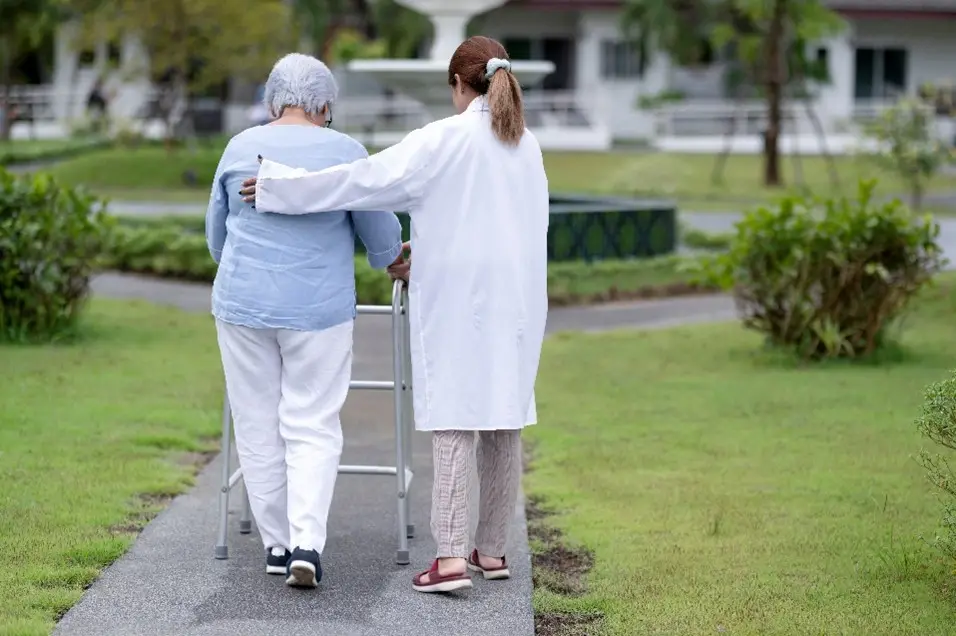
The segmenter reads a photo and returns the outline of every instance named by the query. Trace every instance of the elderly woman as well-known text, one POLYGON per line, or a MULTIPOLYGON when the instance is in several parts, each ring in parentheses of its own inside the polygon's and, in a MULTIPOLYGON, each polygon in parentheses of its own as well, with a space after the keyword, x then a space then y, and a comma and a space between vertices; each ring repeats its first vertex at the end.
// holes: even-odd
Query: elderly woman
POLYGON ((436 561, 412 580, 415 591, 445 592, 473 586, 468 569, 488 579, 508 579, 505 545, 516 502, 521 467, 520 430, 536 421, 534 390, 547 314, 547 242, 549 199, 541 148, 525 126, 521 91, 501 43, 478 35, 462 43, 451 58, 447 76, 452 100, 459 114, 414 130, 401 143, 367 159, 317 172, 295 168, 267 154, 257 178, 245 182, 243 192, 266 218, 340 209, 409 209, 414 257, 409 286, 415 421, 419 430, 433 432, 434 484, 431 526, 438 548, 436 561), (468 542, 468 476, 471 453, 476 452, 480 490, 478 524, 473 549, 468 542))
POLYGON ((354 261, 355 234, 365 243, 370 266, 381 269, 402 261, 401 226, 393 213, 351 211, 347 206, 333 213, 286 216, 257 214, 239 193, 242 181, 258 171, 257 155, 265 155, 302 169, 319 170, 369 156, 361 144, 329 128, 337 87, 329 68, 313 57, 293 53, 277 61, 268 79, 263 100, 275 121, 248 129, 234 137, 226 147, 216 172, 206 219, 206 234, 210 253, 219 265, 212 293, 212 303, 230 403, 234 417, 237 451, 252 509, 266 552, 266 572, 286 575, 289 586, 314 587, 321 578, 320 556, 326 541, 326 526, 343 443, 340 415, 350 381, 355 310, 354 261))

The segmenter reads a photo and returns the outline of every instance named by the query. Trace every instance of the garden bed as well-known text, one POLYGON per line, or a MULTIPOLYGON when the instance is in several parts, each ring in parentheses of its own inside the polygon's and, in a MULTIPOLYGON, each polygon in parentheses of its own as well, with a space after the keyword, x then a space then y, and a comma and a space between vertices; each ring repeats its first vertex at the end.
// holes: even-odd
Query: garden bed
MULTIPOLYGON (((549 264, 549 299, 553 305, 584 304, 633 299, 655 298, 713 292, 715 288, 697 283, 695 274, 690 271, 688 258, 673 255, 646 259, 612 260, 593 262, 565 262, 549 264)), ((108 269, 188 281, 213 282, 217 267, 209 255, 204 236, 204 221, 202 217, 122 217, 111 252, 103 256, 103 266, 108 269)), ((358 302, 364 304, 389 304, 391 288, 386 275, 370 268, 364 256, 356 256, 355 268, 358 302)))

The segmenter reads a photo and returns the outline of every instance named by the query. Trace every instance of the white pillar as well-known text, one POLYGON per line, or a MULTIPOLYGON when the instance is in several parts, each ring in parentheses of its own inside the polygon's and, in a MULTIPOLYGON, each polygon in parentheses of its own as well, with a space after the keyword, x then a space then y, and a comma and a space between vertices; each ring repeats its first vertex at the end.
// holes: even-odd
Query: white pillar
POLYGON ((465 38, 466 31, 471 15, 455 13, 430 15, 434 30, 434 37, 430 53, 430 59, 446 62, 450 60, 455 51, 465 38))
POLYGON ((854 108, 854 87, 855 47, 852 40, 852 33, 848 27, 846 31, 822 43, 827 49, 830 83, 822 86, 819 95, 818 106, 819 114, 831 128, 835 124, 848 122, 852 119, 854 108))
POLYGON ((78 53, 75 47, 78 25, 74 22, 65 22, 56 29, 54 44, 53 107, 56 119, 62 121, 69 119, 72 115, 71 106, 73 99, 75 76, 78 64, 78 53))

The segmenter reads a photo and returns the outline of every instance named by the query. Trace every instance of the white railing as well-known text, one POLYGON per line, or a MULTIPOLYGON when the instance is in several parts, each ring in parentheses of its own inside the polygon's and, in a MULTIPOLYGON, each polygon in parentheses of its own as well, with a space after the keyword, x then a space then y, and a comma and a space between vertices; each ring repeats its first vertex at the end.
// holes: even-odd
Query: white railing
POLYGON ((69 103, 81 100, 82 96, 75 91, 58 91, 51 85, 14 85, 9 87, 10 104, 19 119, 29 119, 35 121, 56 121, 57 117, 57 105, 61 103, 69 103))
MULTIPOLYGON (((654 110, 655 130, 657 136, 666 137, 720 136, 732 134, 736 136, 760 135, 766 130, 768 121, 765 103, 750 101, 734 102, 730 100, 693 100, 663 106, 654 110)), ((805 106, 801 103, 788 102, 782 106, 782 125, 784 134, 807 134, 813 132, 813 125, 805 106)))
MULTIPOLYGON (((372 97, 342 99, 333 108, 333 121, 335 128, 348 132, 395 132, 412 130, 429 122, 432 118, 426 107, 418 101, 402 96, 390 98, 376 96, 372 97)), ((571 92, 529 91, 524 96, 526 119, 530 128, 552 128, 563 127, 586 128, 594 125, 579 105, 575 94, 571 92)), ((446 88, 442 95, 447 99, 451 99, 446 88)))

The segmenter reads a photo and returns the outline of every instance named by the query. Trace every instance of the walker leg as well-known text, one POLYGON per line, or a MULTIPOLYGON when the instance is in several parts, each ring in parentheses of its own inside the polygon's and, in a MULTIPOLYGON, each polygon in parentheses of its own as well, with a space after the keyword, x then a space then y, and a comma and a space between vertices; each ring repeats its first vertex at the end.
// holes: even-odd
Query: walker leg
MULTIPOLYGON (((414 424, 412 378, 410 351, 410 327, 407 291, 404 297, 404 310, 402 318, 404 351, 402 356, 403 362, 403 410, 401 423, 404 427, 404 446, 405 452, 404 457, 405 465, 410 473, 414 471, 413 452, 413 438, 414 424)), ((410 539, 415 537, 415 525, 411 519, 409 490, 411 485, 406 481, 406 495, 404 499, 406 523, 406 536, 410 539)))
POLYGON ((403 293, 400 281, 396 281, 393 287, 392 309, 393 375, 395 386, 393 393, 393 401, 395 424, 396 481, 397 490, 398 538, 397 564, 404 565, 409 563, 408 530, 408 521, 409 511, 407 497, 408 478, 406 472, 406 429, 404 421, 406 392, 404 388, 405 376, 405 357, 406 347, 404 342, 406 334, 401 300, 403 293))
POLYGON ((215 558, 221 560, 228 559, 228 548, 227 537, 228 533, 229 481, 231 474, 230 468, 231 446, 231 411, 228 396, 226 392, 224 399, 222 418, 222 431, 221 448, 222 470, 221 490, 219 496, 219 518, 217 536, 217 541, 214 552, 215 558))
POLYGON ((248 493, 243 479, 243 487, 242 491, 243 503, 243 507, 239 523, 239 530, 240 534, 250 534, 252 530, 251 509, 248 493))

